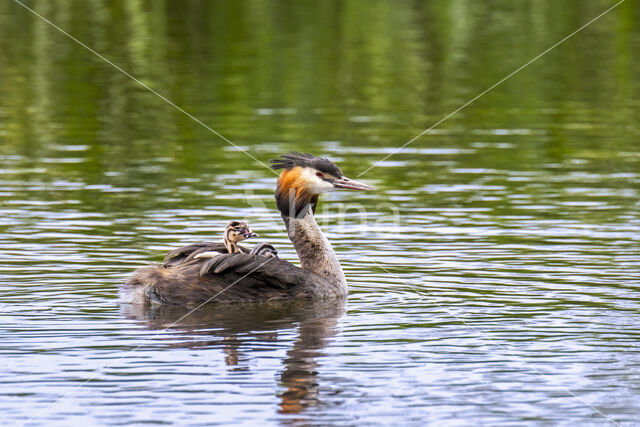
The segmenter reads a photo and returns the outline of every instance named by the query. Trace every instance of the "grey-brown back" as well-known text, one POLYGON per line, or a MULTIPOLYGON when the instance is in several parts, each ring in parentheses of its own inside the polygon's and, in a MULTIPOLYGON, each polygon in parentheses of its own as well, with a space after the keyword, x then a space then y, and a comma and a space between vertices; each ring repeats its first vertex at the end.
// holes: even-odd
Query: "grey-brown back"
POLYGON ((252 302, 297 298, 342 296, 330 290, 336 288, 327 283, 324 278, 316 274, 302 269, 284 260, 274 257, 264 257, 240 253, 224 254, 215 257, 194 259, 172 266, 153 265, 137 269, 125 285, 125 291, 133 292, 137 290, 138 300, 129 302, 143 302, 148 301, 157 303, 183 305, 207 303, 252 302))
MULTIPOLYGON (((192 261, 197 255, 206 252, 220 252, 221 254, 228 253, 228 250, 223 242, 201 242, 184 246, 171 251, 166 255, 162 263, 163 267, 174 267, 178 265, 192 261)), ((249 253, 250 251, 248 248, 238 245, 238 248, 244 253, 249 253)))

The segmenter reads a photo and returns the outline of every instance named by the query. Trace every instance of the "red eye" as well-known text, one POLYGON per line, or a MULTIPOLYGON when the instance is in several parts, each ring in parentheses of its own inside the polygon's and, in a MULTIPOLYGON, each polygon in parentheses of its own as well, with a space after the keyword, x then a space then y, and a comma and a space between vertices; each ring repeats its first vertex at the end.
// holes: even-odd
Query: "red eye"
POLYGON ((316 172, 316 176, 320 177, 321 178, 325 176, 320 172, 316 172))

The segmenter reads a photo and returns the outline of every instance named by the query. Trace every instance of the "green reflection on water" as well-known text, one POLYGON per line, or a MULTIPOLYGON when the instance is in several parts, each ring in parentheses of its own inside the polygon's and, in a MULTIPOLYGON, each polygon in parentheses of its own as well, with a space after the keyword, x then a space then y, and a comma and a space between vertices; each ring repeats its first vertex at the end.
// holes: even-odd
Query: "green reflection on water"
MULTIPOLYGON (((30 3, 37 11, 263 161, 288 149, 331 154, 353 176, 388 153, 371 148, 396 148, 611 5, 607 2, 489 2, 444 1, 424 2, 215 2, 121 1, 38 1, 30 3)), ((207 181, 238 172, 265 179, 273 175, 257 163, 17 5, 7 1, 0 6, 1 156, 18 156, 7 168, 24 168, 14 179, 50 182, 62 180, 121 189, 95 197, 95 191, 76 191, 82 209, 102 211, 106 209, 135 210, 151 207, 182 179, 206 177, 192 186, 196 191, 207 188, 207 181), (45 168, 46 172, 33 175, 32 168, 45 168)), ((428 183, 448 185, 468 183, 468 174, 450 174, 449 167, 522 171, 613 173, 637 171, 639 59, 631 53, 637 49, 640 31, 637 5, 630 0, 409 146, 422 152, 399 153, 388 160, 400 163, 372 169, 365 177, 377 181, 380 190, 421 188, 428 183), (460 151, 433 156, 427 149, 455 148, 460 151)), ((452 203, 449 196, 420 194, 418 201, 436 206, 452 203)), ((637 178, 608 179, 607 188, 637 187, 637 178)), ((484 182, 517 191, 517 185, 499 175, 484 182)), ((525 190, 544 204, 545 185, 525 190)), ((632 198, 622 197, 614 204, 624 210, 636 207, 632 198)), ((508 202, 487 198, 484 203, 498 209, 509 209, 508 202)), ((199 209, 212 201, 192 196, 187 203, 199 209)), ((54 188, 35 197, 53 200, 63 198, 54 188)), ((165 198, 166 207, 184 206, 184 198, 165 198)))

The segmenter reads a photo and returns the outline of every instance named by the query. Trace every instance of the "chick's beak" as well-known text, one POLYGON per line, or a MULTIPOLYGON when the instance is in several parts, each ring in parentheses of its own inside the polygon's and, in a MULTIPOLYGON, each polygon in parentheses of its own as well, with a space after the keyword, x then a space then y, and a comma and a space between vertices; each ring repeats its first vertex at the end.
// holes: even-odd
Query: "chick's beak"
POLYGON ((342 178, 332 181, 334 187, 340 189, 363 190, 373 190, 373 188, 363 183, 356 181, 350 179, 346 177, 342 177, 342 178))
POLYGON ((238 230, 246 240, 247 239, 254 237, 258 237, 258 234, 253 232, 248 228, 243 228, 239 230, 238 230))

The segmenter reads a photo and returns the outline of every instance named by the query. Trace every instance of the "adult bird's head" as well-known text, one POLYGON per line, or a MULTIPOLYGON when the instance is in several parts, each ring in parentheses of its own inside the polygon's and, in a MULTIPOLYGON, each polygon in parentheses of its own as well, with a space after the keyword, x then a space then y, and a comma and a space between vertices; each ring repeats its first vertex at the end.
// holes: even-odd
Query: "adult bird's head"
POLYGON ((372 188, 364 184, 345 177, 337 165, 328 159, 316 157, 310 154, 291 152, 270 161, 274 170, 283 169, 279 176, 275 195, 277 206, 283 216, 294 217, 304 217, 311 209, 313 213, 317 204, 319 194, 339 189, 364 190, 372 190, 372 188))

